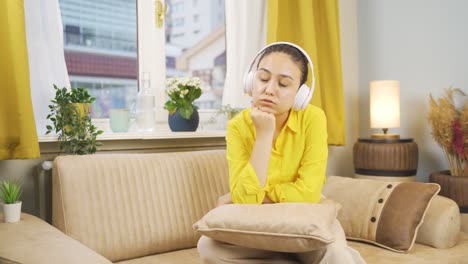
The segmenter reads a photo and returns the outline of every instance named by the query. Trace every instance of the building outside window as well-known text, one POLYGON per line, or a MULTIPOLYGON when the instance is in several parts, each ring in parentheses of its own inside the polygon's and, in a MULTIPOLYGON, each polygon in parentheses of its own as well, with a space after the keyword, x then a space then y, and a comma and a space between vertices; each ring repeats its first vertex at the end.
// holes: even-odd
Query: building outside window
MULTIPOLYGON (((166 25, 166 39, 171 40, 166 43, 166 56, 174 57, 176 62, 175 69, 166 68, 168 77, 172 77, 171 73, 176 72, 180 75, 187 75, 200 77, 202 81, 204 91, 202 95, 196 102, 201 109, 216 109, 221 107, 226 69, 225 58, 226 54, 225 39, 225 30, 224 19, 219 21, 218 17, 225 16, 225 11, 224 1, 212 0, 193 0, 193 7, 198 7, 182 12, 171 12, 169 7, 168 21, 166 25), (195 23, 188 23, 184 25, 179 25, 174 22, 181 18, 188 22, 191 17, 195 23)), ((189 5, 189 0, 165 0, 170 6, 182 2, 189 5)))
POLYGON ((91 118, 108 118, 110 108, 131 108, 135 103, 137 91, 137 31, 136 4, 135 0, 106 1, 102 0, 93 1, 87 0, 60 0, 60 5, 64 31, 64 47, 65 59, 72 87, 83 87, 88 89, 93 96, 97 99, 91 107, 91 118))

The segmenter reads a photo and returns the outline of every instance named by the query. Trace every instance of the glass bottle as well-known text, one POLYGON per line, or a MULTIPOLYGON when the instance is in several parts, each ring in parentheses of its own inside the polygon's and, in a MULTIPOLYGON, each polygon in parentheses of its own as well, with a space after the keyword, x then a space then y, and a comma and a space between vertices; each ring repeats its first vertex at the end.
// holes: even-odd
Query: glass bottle
POLYGON ((139 132, 153 132, 155 127, 155 96, 153 91, 151 88, 150 76, 149 72, 143 72, 142 75, 140 88, 141 88, 137 96, 136 117, 137 128, 139 132))

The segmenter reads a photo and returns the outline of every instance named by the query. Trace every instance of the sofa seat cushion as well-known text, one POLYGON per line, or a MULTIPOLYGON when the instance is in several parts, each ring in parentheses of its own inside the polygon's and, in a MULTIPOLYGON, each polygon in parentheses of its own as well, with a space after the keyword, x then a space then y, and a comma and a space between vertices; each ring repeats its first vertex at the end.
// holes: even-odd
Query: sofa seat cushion
POLYGON ((116 263, 120 264, 153 264, 157 263, 172 264, 201 264, 203 263, 199 256, 196 248, 190 248, 192 249, 187 249, 169 252, 140 258, 119 262, 116 263))
MULTIPOLYGON (((362 242, 348 241, 348 245, 359 251, 361 255, 368 264, 400 264, 404 263, 419 264, 462 264, 468 262, 468 233, 460 233, 460 238, 459 242, 456 246, 449 249, 438 249, 416 243, 410 253, 397 253, 362 242)), ((190 249, 180 250, 166 253, 134 259, 116 263, 120 264, 152 264, 156 263, 173 264, 203 264, 195 247, 190 249)))
POLYGON ((395 264, 400 263, 423 264, 457 264, 468 263, 468 233, 461 232, 460 235, 458 244, 452 248, 444 249, 439 249, 415 243, 410 253, 398 253, 394 252, 368 244, 361 242, 348 241, 348 245, 360 252, 361 256, 366 260, 367 264, 395 264))

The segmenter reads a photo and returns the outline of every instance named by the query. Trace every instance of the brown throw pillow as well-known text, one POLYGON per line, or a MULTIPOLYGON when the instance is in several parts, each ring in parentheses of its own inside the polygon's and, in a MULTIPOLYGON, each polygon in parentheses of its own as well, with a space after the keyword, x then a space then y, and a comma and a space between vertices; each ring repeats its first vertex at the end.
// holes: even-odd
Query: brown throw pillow
POLYGON ((246 247, 281 252, 306 252, 321 248, 329 244, 334 241, 334 237, 331 228, 333 222, 336 218, 336 214, 337 208, 335 203, 328 202, 321 204, 295 203, 283 203, 258 205, 246 204, 230 204, 218 207, 210 211, 200 220, 193 225, 194 229, 206 236, 219 241, 246 247))
POLYGON ((368 242, 396 252, 406 252, 411 249, 415 241, 418 229, 422 223, 425 214, 430 203, 440 190, 440 186, 436 184, 415 182, 386 182, 382 181, 331 176, 327 178, 327 182, 323 188, 324 195, 342 205, 337 217, 343 228, 348 239, 368 242))

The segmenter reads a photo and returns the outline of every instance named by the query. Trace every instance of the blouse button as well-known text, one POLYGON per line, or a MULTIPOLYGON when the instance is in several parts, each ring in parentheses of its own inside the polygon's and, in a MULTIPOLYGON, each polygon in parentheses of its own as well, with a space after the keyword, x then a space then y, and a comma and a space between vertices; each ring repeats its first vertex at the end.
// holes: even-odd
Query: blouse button
POLYGON ((375 221, 376 223, 376 218, 375 217, 371 217, 370 221, 374 223, 375 221))
POLYGON ((387 187, 387 188, 391 189, 389 188, 392 188, 392 184, 388 184, 387 187))
POLYGON ((384 200, 381 198, 378 200, 378 203, 383 203, 384 200))

